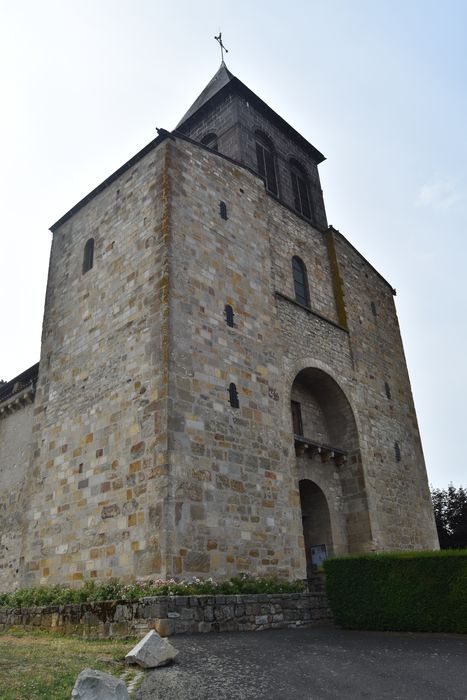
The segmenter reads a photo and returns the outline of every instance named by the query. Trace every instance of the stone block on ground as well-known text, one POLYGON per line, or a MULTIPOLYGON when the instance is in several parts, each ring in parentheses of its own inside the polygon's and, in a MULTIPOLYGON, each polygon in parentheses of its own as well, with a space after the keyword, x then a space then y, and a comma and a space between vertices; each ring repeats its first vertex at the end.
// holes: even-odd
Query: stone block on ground
POLYGON ((109 674, 96 670, 85 668, 79 675, 72 691, 71 700, 129 700, 129 695, 125 683, 121 680, 109 674))
POLYGON ((174 660, 178 652, 170 643, 166 638, 162 638, 155 630, 151 630, 126 656, 125 659, 128 664, 137 664, 144 668, 152 668, 170 663, 174 660))

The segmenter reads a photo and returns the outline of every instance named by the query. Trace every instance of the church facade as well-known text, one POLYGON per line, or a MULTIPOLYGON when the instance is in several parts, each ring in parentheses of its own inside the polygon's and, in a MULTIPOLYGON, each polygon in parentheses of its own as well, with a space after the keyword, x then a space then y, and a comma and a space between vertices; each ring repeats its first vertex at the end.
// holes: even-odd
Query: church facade
POLYGON ((210 576, 220 579, 243 572, 299 578, 310 575, 323 556, 366 551, 437 549, 438 543, 418 427, 391 286, 338 230, 328 227, 317 166, 325 157, 222 65, 174 131, 159 130, 159 136, 54 224, 43 328, 40 364, 0 387, 0 590, 42 583, 78 584, 87 579, 210 576))

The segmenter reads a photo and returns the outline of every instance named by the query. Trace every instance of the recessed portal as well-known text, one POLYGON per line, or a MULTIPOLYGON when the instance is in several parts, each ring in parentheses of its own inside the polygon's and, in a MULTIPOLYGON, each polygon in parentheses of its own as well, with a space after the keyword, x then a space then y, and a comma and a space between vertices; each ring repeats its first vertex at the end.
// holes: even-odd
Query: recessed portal
POLYGON ((371 544, 371 532, 357 426, 350 403, 340 386, 330 375, 318 368, 306 367, 297 374, 291 388, 291 425, 295 447, 297 478, 300 486, 301 508, 306 551, 307 575, 313 574, 323 557, 368 549, 371 544))
POLYGON ((312 480, 300 480, 299 485, 304 539, 305 545, 307 568, 307 578, 311 577, 316 572, 319 565, 324 558, 333 554, 333 547, 330 515, 327 500, 322 490, 312 480))

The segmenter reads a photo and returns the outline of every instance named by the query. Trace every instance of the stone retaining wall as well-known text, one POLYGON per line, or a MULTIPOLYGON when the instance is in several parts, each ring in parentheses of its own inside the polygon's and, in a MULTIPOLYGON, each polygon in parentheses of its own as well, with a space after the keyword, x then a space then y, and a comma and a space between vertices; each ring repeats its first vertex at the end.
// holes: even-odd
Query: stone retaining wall
POLYGON ((293 593, 289 594, 204 596, 180 596, 148 597, 135 602, 115 601, 96 602, 15 609, 0 609, 0 631, 6 631, 16 626, 28 630, 49 630, 70 634, 80 634, 92 637, 111 637, 140 636, 153 628, 164 637, 175 634, 235 631, 257 631, 265 629, 304 626, 319 622, 332 620, 325 593, 293 593))

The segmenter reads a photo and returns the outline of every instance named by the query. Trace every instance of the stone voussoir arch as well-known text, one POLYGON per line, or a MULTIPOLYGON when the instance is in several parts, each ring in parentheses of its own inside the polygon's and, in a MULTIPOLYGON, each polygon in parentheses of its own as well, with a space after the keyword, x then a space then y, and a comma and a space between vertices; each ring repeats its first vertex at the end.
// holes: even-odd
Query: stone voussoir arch
POLYGON ((342 393, 348 403, 356 425, 358 436, 362 434, 360 418, 354 407, 352 398, 349 391, 348 384, 342 375, 340 375, 329 365, 321 360, 311 356, 306 356, 298 358, 287 364, 284 368, 283 380, 284 392, 284 399, 282 408, 283 414, 283 424, 287 426, 287 421, 291 422, 290 407, 290 399, 294 380, 301 371, 307 369, 316 369, 320 370, 329 376, 335 383, 342 393))

